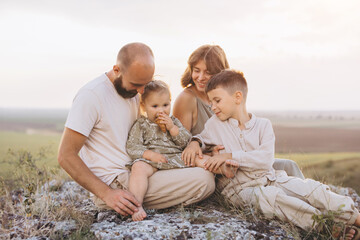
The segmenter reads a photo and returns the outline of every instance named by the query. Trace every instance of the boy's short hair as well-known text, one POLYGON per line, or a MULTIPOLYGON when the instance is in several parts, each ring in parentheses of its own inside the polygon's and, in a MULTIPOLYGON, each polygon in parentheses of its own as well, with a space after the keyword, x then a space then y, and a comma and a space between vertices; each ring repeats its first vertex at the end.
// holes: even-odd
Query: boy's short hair
POLYGON ((234 91, 241 91, 243 95, 244 100, 246 101, 247 93, 248 91, 247 82, 242 72, 234 70, 224 70, 219 73, 212 76, 208 82, 206 86, 205 91, 207 93, 212 90, 216 89, 217 87, 221 87, 225 89, 229 94, 232 94, 236 92, 234 91))
POLYGON ((141 94, 141 102, 143 102, 144 103, 146 99, 152 92, 156 92, 160 93, 165 92, 169 93, 170 98, 171 100, 171 94, 168 85, 164 82, 160 80, 153 80, 145 85, 143 94, 141 94))

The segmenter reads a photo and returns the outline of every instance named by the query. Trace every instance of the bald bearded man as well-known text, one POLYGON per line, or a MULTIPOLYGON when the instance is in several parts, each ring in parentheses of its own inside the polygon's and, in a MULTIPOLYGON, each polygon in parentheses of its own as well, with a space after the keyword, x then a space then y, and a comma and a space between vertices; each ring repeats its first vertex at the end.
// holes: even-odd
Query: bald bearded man
MULTIPOLYGON (((126 151, 126 142, 128 133, 133 123, 139 116, 139 98, 138 93, 142 93, 145 85, 153 79, 155 65, 152 50, 146 45, 142 43, 130 43, 121 48, 118 54, 116 63, 111 70, 93 80, 80 89, 75 98, 68 116, 59 149, 58 161, 62 168, 78 183, 93 194, 94 203, 100 208, 110 208, 123 215, 131 215, 138 210, 140 204, 128 190, 129 170, 124 166, 131 160, 126 151)), ((182 203, 186 205, 200 201, 210 195, 216 189, 213 174, 200 168, 186 168, 158 171, 149 178, 149 187, 143 202, 145 207, 158 209, 165 208, 182 203)))

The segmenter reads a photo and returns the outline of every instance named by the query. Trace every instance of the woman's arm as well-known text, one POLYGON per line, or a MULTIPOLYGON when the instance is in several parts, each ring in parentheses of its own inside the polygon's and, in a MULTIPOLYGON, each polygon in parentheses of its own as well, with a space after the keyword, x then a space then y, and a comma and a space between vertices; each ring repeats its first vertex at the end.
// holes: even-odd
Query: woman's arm
POLYGON ((189 131, 191 131, 191 129, 196 121, 197 120, 193 118, 197 110, 196 102, 196 98, 191 94, 187 92, 184 90, 177 98, 175 101, 173 111, 173 116, 174 116, 178 119, 179 119, 183 126, 189 131))

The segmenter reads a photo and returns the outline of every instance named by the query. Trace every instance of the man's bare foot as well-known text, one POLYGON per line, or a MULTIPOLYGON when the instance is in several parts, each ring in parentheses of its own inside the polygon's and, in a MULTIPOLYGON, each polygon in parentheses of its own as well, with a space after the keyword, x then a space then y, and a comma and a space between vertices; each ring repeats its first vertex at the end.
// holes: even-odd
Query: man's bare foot
POLYGON ((239 167, 239 165, 236 161, 232 160, 226 160, 225 164, 224 164, 220 167, 221 173, 227 177, 228 178, 232 178, 234 177, 236 172, 239 167))
POLYGON ((147 216, 146 212, 145 211, 142 206, 140 207, 139 207, 137 212, 135 212, 132 216, 133 221, 140 221, 144 220, 147 216))

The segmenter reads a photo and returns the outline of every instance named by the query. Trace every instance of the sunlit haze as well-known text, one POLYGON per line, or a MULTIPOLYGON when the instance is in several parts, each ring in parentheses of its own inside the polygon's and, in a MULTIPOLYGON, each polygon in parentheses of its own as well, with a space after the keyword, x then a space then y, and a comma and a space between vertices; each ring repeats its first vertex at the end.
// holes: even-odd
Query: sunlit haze
POLYGON ((136 41, 143 42, 150 46, 154 52, 157 78, 165 81, 170 85, 174 100, 181 90, 180 77, 186 67, 187 60, 192 51, 204 44, 218 44, 225 50, 231 68, 243 71, 248 81, 249 91, 247 104, 249 110, 360 110, 360 78, 358 73, 360 66, 360 1, 355 0, 343 1, 287 1, 256 0, 252 1, 192 1, 188 0, 122 1, 111 0, 107 1, 72 1, 68 0, 58 1, 14 1, 0 0, 0 27, 1 31, 0 44, 0 107, 43 108, 70 108, 74 96, 81 86, 103 73, 111 69, 115 61, 118 50, 127 43, 136 41))

